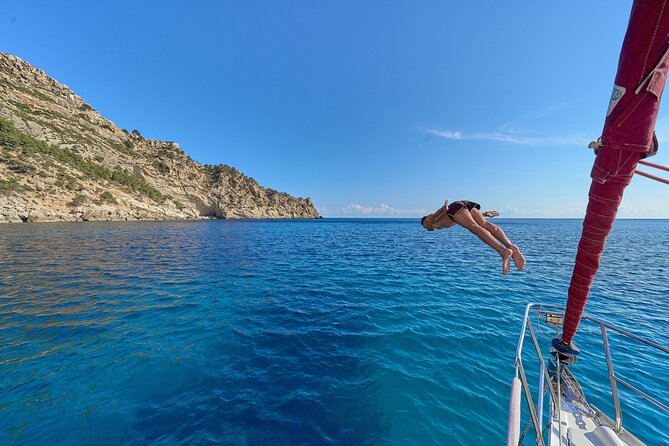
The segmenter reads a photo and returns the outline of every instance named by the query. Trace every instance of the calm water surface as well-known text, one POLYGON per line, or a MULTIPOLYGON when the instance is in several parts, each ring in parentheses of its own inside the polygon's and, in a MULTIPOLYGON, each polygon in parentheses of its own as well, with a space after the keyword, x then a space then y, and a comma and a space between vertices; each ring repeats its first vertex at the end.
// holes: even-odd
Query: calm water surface
MULTIPOLYGON (((254 445, 489 445, 504 443, 514 348, 526 302, 564 303, 581 224, 578 220, 498 220, 509 236, 525 250, 528 261, 527 272, 501 277, 498 256, 462 228, 427 233, 413 220, 325 220, 317 221, 242 221, 32 224, 0 226, 0 444, 29 445, 205 444, 254 445)), ((589 313, 615 322, 632 331, 669 345, 669 221, 629 221, 616 222, 588 307, 589 313)), ((646 351, 633 351, 616 338, 612 339, 616 372, 669 402, 668 357, 657 362, 646 351)), ((592 402, 612 413, 607 391, 606 369, 596 328, 584 328, 577 337, 585 358, 575 367, 592 402)), ((649 444, 669 444, 668 419, 628 392, 623 391, 624 424, 649 444)))

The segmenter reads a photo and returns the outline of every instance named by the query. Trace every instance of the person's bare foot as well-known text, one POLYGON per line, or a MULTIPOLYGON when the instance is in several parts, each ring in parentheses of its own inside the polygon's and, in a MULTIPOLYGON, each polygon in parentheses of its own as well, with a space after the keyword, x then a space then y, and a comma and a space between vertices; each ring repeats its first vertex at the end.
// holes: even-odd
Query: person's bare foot
POLYGON ((507 275, 510 269, 510 262, 513 255, 513 251, 510 249, 504 249, 500 255, 501 255, 503 263, 502 264, 502 273, 503 275, 507 275))
POLYGON ((512 253, 513 251, 512 258, 514 263, 518 271, 523 271, 525 266, 526 262, 525 258, 519 249, 516 245, 512 245, 511 247, 512 253))

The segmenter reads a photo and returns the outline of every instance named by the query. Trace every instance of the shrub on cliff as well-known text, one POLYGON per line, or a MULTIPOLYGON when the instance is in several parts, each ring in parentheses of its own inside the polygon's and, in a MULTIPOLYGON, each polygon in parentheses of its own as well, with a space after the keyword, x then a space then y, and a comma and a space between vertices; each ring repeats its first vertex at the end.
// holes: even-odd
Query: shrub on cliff
POLYGON ((164 196, 155 188, 129 172, 117 167, 113 171, 70 150, 38 140, 19 131, 15 128, 12 122, 0 118, 0 145, 29 153, 38 153, 49 156, 63 164, 73 167, 89 178, 100 181, 109 181, 125 187, 134 192, 139 192, 158 202, 164 201, 164 196))
POLYGON ((6 194, 12 192, 17 192, 23 189, 20 183, 14 178, 11 178, 6 180, 0 180, 0 194, 6 194))
POLYGON ((168 166, 164 163, 161 161, 156 161, 155 160, 154 165, 159 172, 163 174, 166 174, 170 172, 170 170, 168 166))
POLYGON ((110 192, 106 191, 103 191, 99 196, 99 200, 98 200, 100 204, 103 203, 116 204, 117 202, 115 198, 110 192))
POLYGON ((29 164, 24 161, 20 159, 11 158, 7 157, 7 158, 0 159, 0 162, 4 162, 8 167, 10 171, 21 174, 30 174, 35 173, 37 169, 33 165, 29 164))
POLYGON ((69 190, 76 191, 82 190, 83 188, 78 182, 76 178, 72 177, 68 177, 64 182, 64 187, 69 190))
POLYGON ((89 197, 87 195, 83 194, 77 194, 72 200, 71 205, 77 207, 75 206, 80 206, 88 202, 89 201, 89 197))
POLYGON ((164 200, 163 195, 155 188, 128 172, 118 167, 113 170, 111 177, 111 180, 116 183, 124 186, 131 190, 140 192, 144 194, 155 201, 160 201, 164 200))

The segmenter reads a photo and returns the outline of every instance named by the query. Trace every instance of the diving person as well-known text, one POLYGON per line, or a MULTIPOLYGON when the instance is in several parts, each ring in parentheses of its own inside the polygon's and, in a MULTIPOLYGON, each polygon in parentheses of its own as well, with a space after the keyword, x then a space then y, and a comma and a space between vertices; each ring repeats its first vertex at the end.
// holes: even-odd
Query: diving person
POLYGON ((457 224, 467 229, 495 250, 502 258, 502 274, 507 275, 510 269, 510 262, 512 259, 518 271, 523 271, 526 261, 519 248, 512 243, 501 228, 489 221, 485 217, 493 218, 500 214, 496 211, 488 211, 481 213, 479 204, 468 200, 459 200, 449 204, 447 199, 443 206, 435 212, 422 217, 421 224, 426 230, 430 231, 449 228, 457 224))

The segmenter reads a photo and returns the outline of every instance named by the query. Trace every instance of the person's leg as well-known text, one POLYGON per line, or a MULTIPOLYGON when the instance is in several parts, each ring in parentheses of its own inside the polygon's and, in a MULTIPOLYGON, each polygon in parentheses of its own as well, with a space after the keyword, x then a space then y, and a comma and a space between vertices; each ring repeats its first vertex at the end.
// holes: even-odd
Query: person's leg
POLYGON ((486 229, 477 223, 467 209, 463 209, 453 216, 455 222, 464 227, 477 236, 485 243, 494 249, 501 256, 503 261, 502 268, 502 273, 507 274, 510 267, 510 260, 513 254, 512 249, 506 248, 500 244, 496 238, 486 229))
POLYGON ((513 260, 516 267, 519 271, 523 270, 526 262, 524 257, 518 247, 512 243, 501 228, 495 224, 485 219, 478 209, 473 208, 471 214, 477 224, 489 231, 493 237, 494 237, 505 246, 513 251, 513 260))
POLYGON ((474 208, 470 212, 476 223, 488 230, 496 239, 508 248, 511 248, 513 245, 502 229, 493 223, 485 219, 485 217, 481 214, 479 210, 474 208))

